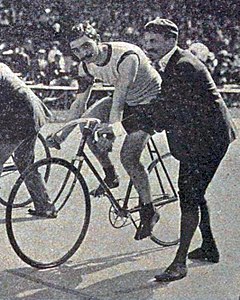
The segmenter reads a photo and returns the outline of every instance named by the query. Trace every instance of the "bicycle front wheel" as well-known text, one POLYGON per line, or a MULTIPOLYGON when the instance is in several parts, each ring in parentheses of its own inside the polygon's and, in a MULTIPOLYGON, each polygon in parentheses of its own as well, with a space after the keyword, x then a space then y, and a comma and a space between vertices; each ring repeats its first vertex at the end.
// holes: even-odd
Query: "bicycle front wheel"
POLYGON ((6 212, 6 227, 9 240, 16 254, 26 263, 33 267, 42 269, 55 267, 65 262, 77 251, 84 239, 89 225, 91 208, 89 194, 87 186, 82 176, 74 166, 67 161, 59 158, 42 159, 35 163, 24 172, 17 180, 11 192, 6 212), (26 186, 26 182, 29 188, 29 181, 36 172, 44 177, 45 171, 50 165, 50 172, 48 180, 45 184, 47 194, 55 206, 57 213, 57 217, 52 219, 41 217, 31 216, 26 207, 17 209, 13 209, 15 203, 30 197, 28 188, 26 186))

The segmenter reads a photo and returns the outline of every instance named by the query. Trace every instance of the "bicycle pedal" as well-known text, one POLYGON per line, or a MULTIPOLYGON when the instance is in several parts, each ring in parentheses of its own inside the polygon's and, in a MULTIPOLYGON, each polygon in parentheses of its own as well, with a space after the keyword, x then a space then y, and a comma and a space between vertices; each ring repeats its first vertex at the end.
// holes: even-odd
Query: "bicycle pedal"
POLYGON ((103 195, 97 196, 95 197, 98 202, 99 199, 99 201, 103 199, 105 195, 106 194, 101 194, 103 195))
POLYGON ((98 189, 95 189, 90 192, 90 196, 93 196, 95 198, 100 198, 104 196, 104 190, 100 190, 100 188, 96 188, 98 189))

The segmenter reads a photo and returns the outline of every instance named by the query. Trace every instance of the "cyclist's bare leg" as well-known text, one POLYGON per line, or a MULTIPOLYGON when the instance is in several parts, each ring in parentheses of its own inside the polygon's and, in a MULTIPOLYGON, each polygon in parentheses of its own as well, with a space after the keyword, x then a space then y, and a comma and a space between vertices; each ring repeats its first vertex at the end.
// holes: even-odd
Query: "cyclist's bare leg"
POLYGON ((147 171, 142 164, 140 160, 142 152, 146 145, 150 137, 150 135, 143 131, 139 130, 130 134, 126 136, 121 152, 121 161, 123 165, 130 177, 139 195, 140 202, 142 207, 140 211, 140 217, 141 221, 134 238, 137 240, 141 240, 151 235, 152 229, 156 223, 159 219, 159 214, 155 210, 152 201, 150 185, 147 171))
POLYGON ((126 136, 122 147, 120 156, 121 162, 131 179, 139 195, 139 197, 142 203, 145 204, 151 203, 152 200, 151 195, 150 186, 147 172, 140 160, 142 152, 146 145, 150 137, 149 134, 141 130, 130 134, 126 136))

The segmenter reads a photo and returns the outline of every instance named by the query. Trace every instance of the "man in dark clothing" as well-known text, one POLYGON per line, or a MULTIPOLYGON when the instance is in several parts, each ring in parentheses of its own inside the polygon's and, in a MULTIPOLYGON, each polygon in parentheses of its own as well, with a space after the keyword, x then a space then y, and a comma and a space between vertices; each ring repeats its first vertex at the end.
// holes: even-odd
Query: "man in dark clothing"
POLYGON ((211 229, 208 209, 205 197, 205 192, 230 144, 236 138, 234 126, 227 108, 210 74, 204 64, 188 51, 180 49, 177 45, 178 37, 178 26, 169 20, 158 18, 145 24, 145 46, 149 56, 158 66, 163 80, 158 112, 159 126, 165 128, 171 153, 180 163, 178 183, 181 212, 181 221, 180 244, 175 258, 170 266, 162 274, 154 276, 157 281, 171 281, 183 278, 187 275, 186 257, 217 263, 219 259, 219 253, 211 229), (199 222, 199 207, 201 213, 200 228, 202 236, 202 245, 188 254, 189 246, 199 222))
MULTIPOLYGON (((51 116, 50 112, 37 96, 32 92, 30 88, 25 85, 10 69, 7 65, 0 63, 0 110, 1 114, 0 121, 0 176, 2 172, 4 164, 14 151, 14 161, 20 173, 22 173, 27 167, 33 163, 34 159, 34 148, 38 133, 41 128, 51 116)), ((25 182, 33 200, 35 208, 35 210, 29 210, 29 213, 44 217, 55 217, 55 212, 54 205, 51 204, 43 181, 41 175, 36 171, 29 176, 25 182)))

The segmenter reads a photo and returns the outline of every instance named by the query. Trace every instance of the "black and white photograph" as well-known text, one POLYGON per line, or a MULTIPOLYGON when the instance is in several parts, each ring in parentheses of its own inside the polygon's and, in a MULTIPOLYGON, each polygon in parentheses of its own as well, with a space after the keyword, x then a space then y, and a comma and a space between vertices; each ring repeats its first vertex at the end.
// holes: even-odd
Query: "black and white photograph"
POLYGON ((0 0, 0 238, 0 300, 238 300, 240 296, 240 232, 239 228, 240 196, 240 2, 223 0, 150 0, 107 0, 0 0))

